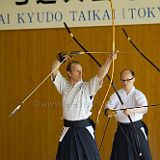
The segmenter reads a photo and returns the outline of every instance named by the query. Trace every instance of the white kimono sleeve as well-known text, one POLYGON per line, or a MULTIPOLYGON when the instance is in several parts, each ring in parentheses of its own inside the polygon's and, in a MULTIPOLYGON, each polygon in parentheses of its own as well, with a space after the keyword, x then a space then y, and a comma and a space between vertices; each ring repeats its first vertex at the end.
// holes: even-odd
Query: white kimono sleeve
MULTIPOLYGON (((137 107, 138 106, 147 106, 148 104, 146 96, 141 92, 139 91, 140 92, 136 92, 135 97, 137 105, 136 103, 137 107)), ((149 108, 145 107, 143 111, 141 112, 144 114, 146 114, 148 110, 148 109, 149 108)))
POLYGON ((95 95, 98 90, 102 87, 103 80, 100 80, 97 76, 93 76, 95 77, 91 78, 89 82, 87 82, 87 87, 90 94, 91 95, 95 95))
POLYGON ((142 92, 138 91, 140 92, 136 92, 135 97, 137 104, 137 106, 144 106, 148 105, 148 104, 147 100, 145 96, 142 92))
POLYGON ((118 106, 118 102, 117 95, 114 93, 113 93, 110 98, 105 107, 105 109, 109 108, 107 109, 113 109, 117 107, 118 106))
POLYGON ((67 83, 67 80, 62 76, 60 72, 59 71, 54 79, 51 75, 51 79, 54 84, 56 87, 59 93, 62 94, 63 91, 67 83))

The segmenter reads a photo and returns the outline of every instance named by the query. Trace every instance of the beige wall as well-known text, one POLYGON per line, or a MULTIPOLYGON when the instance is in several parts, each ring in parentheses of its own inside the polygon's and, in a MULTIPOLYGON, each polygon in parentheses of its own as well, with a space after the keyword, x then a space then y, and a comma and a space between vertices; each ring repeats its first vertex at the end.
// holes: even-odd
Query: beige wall
MULTIPOLYGON (((61 115, 62 117, 61 102, 61 98, 49 79, 43 84, 29 100, 24 103, 19 111, 13 117, 8 117, 9 113, 28 96, 28 95, 43 79, 50 71, 52 61, 58 52, 65 50, 69 51, 76 50, 81 50, 69 36, 65 29, 46 29, 42 30, 30 30, 8 31, 0 31, 0 72, 1 76, 0 81, 1 86, 0 99, 0 160, 54 160, 57 148, 62 125, 61 115)), ((159 84, 160 78, 160 74, 134 50, 122 32, 122 27, 116 27, 116 49, 120 51, 118 58, 115 63, 115 68, 114 81, 117 87, 120 88, 119 73, 122 69, 128 67, 133 69, 136 73, 136 86, 145 93, 148 98, 150 104, 155 104, 160 102, 159 84)), ((159 41, 160 25, 139 25, 137 26, 127 26, 125 27, 132 39, 143 52, 149 58, 160 68, 160 48, 159 41)), ((112 47, 112 27, 91 27, 89 28, 74 28, 72 31, 82 44, 90 51, 111 51, 112 47)), ((159 160, 160 158, 159 150, 160 140, 158 136, 160 133, 159 117, 160 111, 159 107, 151 107, 144 119, 149 128, 149 141, 153 158, 153 160, 159 160)), ((116 123, 113 117, 107 130, 101 150, 101 154, 102 160, 109 160, 109 156, 111 151, 113 137, 116 127, 116 123)), ((88 80, 100 68, 86 55, 77 57, 84 67, 84 80, 88 80)), ((93 111, 93 119, 96 119, 97 112, 105 94, 109 83, 106 77, 103 87, 96 96, 95 101, 95 105, 93 111)), ((102 111, 99 124, 96 131, 97 135, 97 144, 100 145, 107 120, 102 111)), ((106 56, 105 54, 95 54, 95 56, 102 65, 106 56)), ((66 63, 61 68, 61 70, 64 74, 66 63)), ((112 88, 109 94, 113 93, 112 88)))

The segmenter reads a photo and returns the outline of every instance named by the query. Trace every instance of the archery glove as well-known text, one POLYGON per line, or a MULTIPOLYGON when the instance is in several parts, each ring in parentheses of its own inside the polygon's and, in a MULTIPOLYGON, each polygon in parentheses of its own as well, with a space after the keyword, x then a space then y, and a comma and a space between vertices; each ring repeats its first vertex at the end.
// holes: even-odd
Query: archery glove
POLYGON ((58 55, 56 57, 58 61, 60 62, 60 63, 63 62, 64 63, 66 60, 64 61, 64 59, 66 59, 66 56, 67 54, 65 52, 62 51, 62 52, 58 53, 58 55), (63 61, 64 61, 64 62, 63 61))

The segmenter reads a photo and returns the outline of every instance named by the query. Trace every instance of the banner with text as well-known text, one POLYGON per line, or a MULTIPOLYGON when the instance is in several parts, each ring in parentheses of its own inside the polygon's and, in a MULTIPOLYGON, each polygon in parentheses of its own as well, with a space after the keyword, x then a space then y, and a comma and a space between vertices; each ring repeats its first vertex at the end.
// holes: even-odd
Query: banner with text
MULTIPOLYGON (((70 27, 95 26, 107 26, 111 25, 112 14, 109 0, 0 0, 0 30, 19 29, 27 29, 50 28, 60 28, 64 27, 62 22, 66 22, 70 27)), ((125 25, 146 24, 156 24, 160 23, 160 0, 113 0, 113 5, 115 9, 115 25, 125 25)))

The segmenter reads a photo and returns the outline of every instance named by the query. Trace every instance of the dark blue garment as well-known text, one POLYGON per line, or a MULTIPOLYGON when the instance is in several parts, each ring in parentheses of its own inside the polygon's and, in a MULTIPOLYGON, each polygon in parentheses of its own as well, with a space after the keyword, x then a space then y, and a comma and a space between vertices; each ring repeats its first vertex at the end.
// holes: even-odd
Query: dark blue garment
POLYGON ((112 150, 112 152, 110 160, 152 160, 150 151, 148 141, 145 136, 145 134, 148 136, 148 130, 145 124, 141 121, 137 121, 132 124, 128 124, 118 123, 118 127, 116 132, 115 135, 112 150), (144 127, 145 131, 146 132, 144 134, 140 127, 144 127), (139 156, 139 153, 142 153, 142 156, 139 156), (136 133, 135 131, 136 129, 136 133))
MULTIPOLYGON (((70 127, 63 139, 59 144, 57 153, 56 160, 100 160, 100 156, 98 151, 95 139, 94 140, 92 136, 90 133, 86 128, 86 127, 78 123, 77 122, 78 126, 72 124, 72 127, 70 127)), ((87 123, 84 124, 88 126, 88 122, 89 122, 87 119, 87 123)), ((67 123, 68 125, 68 122, 67 123)))

